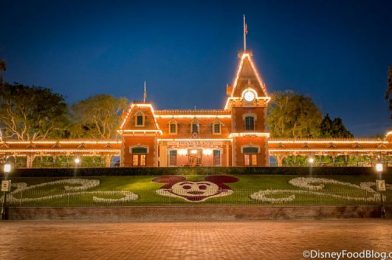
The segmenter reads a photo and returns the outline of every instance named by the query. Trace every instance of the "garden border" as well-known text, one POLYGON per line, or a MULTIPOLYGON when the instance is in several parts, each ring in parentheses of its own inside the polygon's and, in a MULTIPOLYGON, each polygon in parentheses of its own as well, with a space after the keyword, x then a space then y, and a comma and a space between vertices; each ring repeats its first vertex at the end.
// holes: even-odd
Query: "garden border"
MULTIPOLYGON (((286 175, 309 176, 310 172, 309 167, 150 167, 136 168, 118 167, 116 168, 17 168, 12 173, 12 177, 72 177, 77 176, 81 177, 102 176, 121 176, 144 175, 148 176, 167 175, 194 175, 227 174, 232 175, 236 174, 241 175, 286 175)), ((312 176, 356 175, 375 175, 375 171, 373 167, 312 167, 312 176)), ((387 175, 392 174, 392 166, 384 169, 384 174, 387 175)))
MULTIPOLYGON (((50 207, 38 208, 9 208, 9 219, 12 220, 99 220, 112 221, 165 221, 202 220, 206 221, 239 220, 285 219, 318 219, 331 218, 335 219, 342 218, 380 218, 380 207, 376 206, 288 206, 284 207, 278 206, 231 206, 193 205, 191 206, 144 206, 89 208, 78 207, 72 208, 54 208, 50 207)), ((392 207, 386 207, 387 217, 391 218, 392 207)))

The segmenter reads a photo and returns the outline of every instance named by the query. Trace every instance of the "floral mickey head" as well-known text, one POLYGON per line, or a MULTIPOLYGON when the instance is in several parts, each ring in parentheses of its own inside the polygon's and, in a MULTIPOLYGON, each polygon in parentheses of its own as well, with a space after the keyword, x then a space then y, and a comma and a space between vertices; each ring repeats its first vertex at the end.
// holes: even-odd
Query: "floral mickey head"
POLYGON ((225 196, 229 195, 233 193, 232 189, 224 183, 230 183, 237 182, 239 179, 231 176, 215 175, 217 176, 207 176, 204 181, 188 181, 185 177, 181 176, 163 176, 154 178, 153 181, 160 183, 166 183, 156 192, 159 194, 165 196, 173 197, 177 197, 193 202, 199 202, 207 200, 208 198, 215 197, 225 196))

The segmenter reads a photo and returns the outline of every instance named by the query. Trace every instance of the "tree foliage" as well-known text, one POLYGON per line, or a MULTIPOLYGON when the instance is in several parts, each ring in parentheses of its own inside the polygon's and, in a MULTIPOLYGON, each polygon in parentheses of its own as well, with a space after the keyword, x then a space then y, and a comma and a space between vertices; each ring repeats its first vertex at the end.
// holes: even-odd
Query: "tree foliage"
POLYGON ((5 70, 6 72, 6 62, 4 60, 0 59, 0 87, 2 87, 4 82, 3 83, 4 78, 3 80, 3 74, 5 70))
POLYGON ((6 83, 0 90, 0 127, 3 128, 3 137, 8 138, 28 141, 33 140, 58 137, 63 137, 65 125, 67 124, 67 106, 62 95, 53 92, 47 88, 26 86, 21 84, 16 83, 12 85, 6 83))
POLYGON ((334 118, 332 121, 328 113, 323 119, 320 126, 320 136, 326 138, 352 138, 353 134, 345 127, 341 118, 334 118))
POLYGON ((390 117, 392 120, 392 66, 389 66, 388 71, 388 76, 387 89, 385 95, 385 99, 388 101, 390 113, 390 117))
POLYGON ((73 122, 73 125, 71 129, 71 135, 74 137, 100 138, 107 139, 112 138, 116 136, 116 130, 118 129, 121 112, 126 108, 128 102, 126 98, 116 98, 110 95, 95 95, 79 102, 73 105, 71 110, 73 122))
POLYGON ((274 137, 297 138, 303 138, 320 137, 320 124, 322 120, 322 114, 310 97, 305 96, 289 91, 285 92, 277 92, 272 95, 272 101, 269 107, 267 122, 268 127, 273 138, 274 137))

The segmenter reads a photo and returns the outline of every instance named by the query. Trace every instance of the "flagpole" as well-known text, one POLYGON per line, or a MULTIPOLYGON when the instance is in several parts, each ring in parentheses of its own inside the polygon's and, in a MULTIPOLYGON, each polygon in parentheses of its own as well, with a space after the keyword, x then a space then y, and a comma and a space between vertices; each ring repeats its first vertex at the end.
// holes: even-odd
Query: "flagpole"
POLYGON ((246 32, 247 34, 246 29, 246 19, 244 14, 243 16, 243 39, 244 47, 244 51, 246 51, 246 32))
POLYGON ((144 98, 144 103, 145 103, 147 98, 147 94, 146 81, 144 81, 144 95, 143 100, 144 98))

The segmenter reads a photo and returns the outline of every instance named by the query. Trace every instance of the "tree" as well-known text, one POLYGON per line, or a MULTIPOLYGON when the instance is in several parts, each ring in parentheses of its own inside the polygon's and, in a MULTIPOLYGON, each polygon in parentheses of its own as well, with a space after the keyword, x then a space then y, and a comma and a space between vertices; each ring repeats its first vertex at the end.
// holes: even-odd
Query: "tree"
POLYGON ((277 92, 272 95, 272 101, 269 107, 267 122, 268 127, 272 136, 273 137, 302 138, 319 137, 320 133, 320 125, 322 118, 321 113, 310 97, 305 96, 289 91, 284 92, 277 92))
POLYGON ((334 120, 331 120, 328 113, 323 119, 320 126, 320 135, 321 137, 330 138, 352 138, 353 134, 345 127, 341 118, 334 118, 334 120))
POLYGON ((107 139, 112 138, 116 136, 116 130, 118 129, 119 125, 120 116, 123 110, 126 109, 128 102, 126 98, 116 98, 110 95, 95 95, 77 103, 72 106, 72 111, 73 125, 71 129, 71 135, 74 137, 102 138, 107 139))
POLYGON ((387 89, 385 93, 385 99, 388 101, 390 113, 390 117, 392 120, 392 66, 389 66, 388 71, 388 76, 387 89))
POLYGON ((67 106, 62 95, 52 92, 51 89, 39 87, 31 87, 16 83, 12 85, 7 83, 0 90, 0 126, 4 129, 3 134, 3 138, 9 138, 28 141, 58 137, 63 137, 65 126, 67 123, 67 106))
POLYGON ((4 83, 3 78, 3 74, 6 70, 6 65, 5 61, 0 59, 0 87, 2 87, 4 83))

